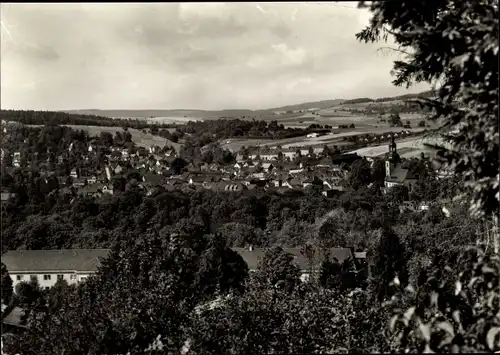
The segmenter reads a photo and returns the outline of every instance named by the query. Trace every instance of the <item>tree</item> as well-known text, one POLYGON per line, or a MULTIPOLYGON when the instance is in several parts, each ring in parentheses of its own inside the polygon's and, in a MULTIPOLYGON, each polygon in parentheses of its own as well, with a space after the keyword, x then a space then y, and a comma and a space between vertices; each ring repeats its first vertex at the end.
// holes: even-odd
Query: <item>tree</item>
POLYGON ((186 168, 187 164, 187 163, 184 159, 180 158, 175 158, 171 165, 171 170, 177 175, 181 173, 185 166, 186 168))
POLYGON ((349 176, 349 183, 354 189, 358 189, 359 187, 368 185, 371 181, 371 170, 370 163, 365 159, 358 159, 351 164, 351 170, 349 176))
POLYGON ((197 275, 197 282, 202 293, 211 294, 218 292, 225 294, 232 290, 242 292, 244 288, 244 283, 248 275, 248 266, 239 254, 231 249, 227 246, 224 239, 219 235, 208 235, 209 241, 206 251, 203 251, 200 257, 200 268, 197 275))
POLYGON ((326 259, 322 261, 320 269, 319 280, 320 285, 324 288, 337 288, 337 289, 341 287, 341 274, 342 270, 341 266, 337 260, 330 260, 326 259))
POLYGON ((404 185, 397 185, 390 188, 386 196, 386 200, 391 202, 397 205, 401 204, 403 201, 407 201, 409 198, 409 188, 404 185))
POLYGON ((179 351, 184 341, 184 327, 187 323, 189 315, 198 304, 214 297, 215 290, 228 289, 230 280, 237 281, 235 285, 241 285, 241 278, 232 276, 241 275, 242 260, 237 260, 223 250, 216 251, 197 236, 183 235, 160 237, 152 235, 137 239, 127 234, 125 241, 116 245, 97 273, 76 288, 68 290, 67 295, 57 306, 39 313, 29 332, 24 334, 19 340, 19 352, 28 352, 36 350, 42 353, 124 353, 139 354, 160 335, 167 340, 166 348, 167 352, 179 351), (218 280, 224 282, 216 287, 209 287, 217 284, 218 280))
POLYGON ((471 212, 477 215, 498 215, 500 196, 498 192, 499 168, 498 93, 498 31, 499 27, 498 4, 496 0, 473 0, 458 2, 449 0, 437 1, 426 0, 410 6, 405 2, 371 2, 370 9, 372 16, 369 26, 356 35, 359 41, 374 42, 387 38, 390 33, 399 47, 396 51, 406 54, 406 59, 394 62, 394 85, 410 87, 414 82, 427 82, 439 87, 434 98, 423 98, 415 100, 433 113, 431 119, 441 123, 440 132, 451 143, 451 147, 441 146, 442 159, 455 168, 457 173, 461 173, 470 178, 466 184, 471 194, 471 212))
POLYGON ((374 253, 375 264, 372 272, 374 279, 372 280, 375 292, 378 296, 379 300, 382 300, 391 294, 391 284, 396 276, 398 278, 400 283, 405 285, 408 279, 406 261, 406 252, 398 237, 393 230, 385 226, 381 233, 379 242, 374 253))
POLYGON ((256 276, 257 278, 262 284, 281 289, 291 290, 300 283, 300 271, 298 267, 293 264, 293 255, 286 252, 279 246, 275 246, 267 250, 263 258, 259 264, 256 276))
POLYGON ((374 183, 380 186, 384 185, 384 181, 386 176, 385 163, 386 162, 382 159, 375 159, 375 160, 371 169, 371 173, 372 179, 374 183))
POLYGON ((40 303, 43 298, 43 292, 36 278, 27 282, 21 282, 16 285, 15 293, 17 305, 27 310, 31 310, 35 306, 40 303))
MULTIPOLYGON (((500 348, 500 261, 497 255, 486 252, 483 247, 474 248, 454 253, 446 267, 433 267, 425 269, 422 274, 423 284, 417 287, 398 287, 398 291, 392 301, 393 315, 390 324, 390 330, 395 334, 400 348, 398 352, 475 353, 498 352, 500 348), (460 268, 455 266, 457 258, 460 268)), ((442 263, 443 259, 434 261, 442 263)))
POLYGON ((402 122, 400 117, 399 114, 395 113, 390 115, 389 119, 392 126, 402 126, 402 122))
POLYGON ((13 294, 13 283, 5 264, 1 263, 1 295, 2 303, 5 305, 9 305, 11 299, 13 294))

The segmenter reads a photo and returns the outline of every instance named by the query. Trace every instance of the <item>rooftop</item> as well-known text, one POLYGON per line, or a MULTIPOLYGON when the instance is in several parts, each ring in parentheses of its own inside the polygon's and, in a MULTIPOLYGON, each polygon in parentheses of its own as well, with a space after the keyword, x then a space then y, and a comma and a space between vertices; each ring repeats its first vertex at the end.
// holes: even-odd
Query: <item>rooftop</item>
MULTIPOLYGON (((350 258, 354 258, 350 248, 331 248, 326 250, 318 250, 312 261, 314 267, 318 267, 328 252, 330 259, 336 258, 341 263, 350 258)), ((252 251, 247 248, 231 248, 240 254, 247 264, 249 269, 253 270, 257 269, 259 263, 265 255, 267 248, 254 248, 252 251)), ((306 256, 303 255, 301 248, 283 248, 284 251, 293 255, 294 257, 294 261, 301 270, 305 270, 310 268, 310 263, 306 256)))
POLYGON ((25 273, 37 271, 41 272, 70 271, 80 271, 96 272, 101 263, 110 253, 110 249, 77 249, 63 250, 11 250, 2 255, 2 261, 6 266, 10 273, 25 273))

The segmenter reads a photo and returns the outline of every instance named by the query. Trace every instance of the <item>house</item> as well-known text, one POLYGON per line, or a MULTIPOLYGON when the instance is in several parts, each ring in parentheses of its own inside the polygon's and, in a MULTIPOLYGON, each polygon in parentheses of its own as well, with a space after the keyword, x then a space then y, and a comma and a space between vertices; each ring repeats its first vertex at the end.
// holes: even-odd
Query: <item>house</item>
POLYGON ((274 167, 272 163, 267 163, 267 162, 262 164, 262 168, 266 173, 272 171, 274 167))
POLYGON ((343 186, 333 186, 329 189, 325 189, 327 190, 322 191, 322 193, 325 197, 330 198, 339 197, 346 192, 347 188, 346 190, 343 186))
POLYGON ((142 179, 144 183, 144 185, 156 186, 160 186, 165 182, 165 178, 161 175, 154 174, 150 172, 148 172, 143 175, 142 179))
POLYGON ((323 185, 323 181, 318 177, 316 176, 312 176, 314 177, 310 177, 305 180, 304 180, 302 184, 303 188, 314 185, 318 186, 322 186, 323 185))
POLYGON ((261 159, 266 161, 270 160, 274 160, 278 159, 278 153, 263 153, 259 155, 261 159))
POLYGON ((189 179, 188 177, 188 182, 190 185, 199 184, 203 184, 205 181, 206 183, 206 178, 204 175, 198 174, 190 174, 189 179))
MULTIPOLYGON (((283 248, 285 252, 290 253, 294 258, 293 262, 299 267, 301 273, 300 277, 302 281, 308 281, 313 273, 314 274, 319 272, 321 265, 324 259, 333 260, 337 260, 340 264, 349 259, 355 261, 355 259, 353 252, 350 248, 345 248, 313 249, 308 253, 302 248, 283 248)), ((255 272, 257 269, 259 264, 266 252, 266 248, 256 248, 251 247, 247 248, 232 248, 232 250, 238 253, 246 262, 250 272, 255 272)), ((356 261, 354 266, 356 269, 356 261)))
POLYGON ((93 176, 89 177, 86 178, 87 184, 93 184, 97 183, 97 178, 94 174, 93 176))
POLYGON ((247 184, 246 184, 249 189, 252 189, 256 187, 260 187, 264 188, 267 185, 268 181, 269 180, 261 179, 250 179, 247 184))
POLYGON ((113 194, 113 190, 109 188, 108 187, 107 185, 95 183, 95 184, 90 185, 79 188, 77 192, 79 194, 77 195, 82 195, 92 197, 98 197, 102 196, 103 193, 108 193, 113 194))
POLYGON ((290 176, 288 174, 284 173, 279 173, 281 174, 277 174, 275 178, 272 181, 275 187, 279 187, 284 186, 285 182, 290 179, 290 176))
POLYGON ((16 163, 20 163, 21 159, 21 152, 14 152, 13 155, 13 163, 18 162, 16 163))
POLYGON ((86 185, 87 181, 88 180, 84 177, 80 178, 74 178, 72 183, 73 187, 82 187, 86 185))
POLYGON ((241 153, 237 153, 236 157, 235 161, 236 159, 236 162, 241 164, 244 163, 245 159, 246 160, 241 153))
POLYGON ((73 168, 70 173, 70 175, 73 179, 77 179, 78 177, 78 173, 76 168, 73 168))
POLYGON ((282 153, 284 158, 289 160, 293 160, 297 155, 296 151, 288 149, 286 150, 282 150, 282 153))
POLYGON ((247 188, 246 186, 239 182, 229 181, 231 182, 221 182, 215 185, 212 189, 216 191, 225 192, 240 192, 248 189, 247 188))
POLYGON ((17 197, 17 194, 13 193, 5 192, 1 192, 1 205, 2 205, 6 204, 9 200, 14 198, 17 197))
POLYGON ((2 304, 2 338, 9 334, 15 338, 15 334, 22 330, 27 328, 26 324, 22 321, 25 314, 25 310, 20 307, 16 306, 6 306, 2 304))
POLYGON ((5 265, 13 282, 13 287, 22 282, 28 282, 36 279, 41 287, 47 289, 51 287, 59 280, 65 280, 70 284, 80 282, 96 272, 101 265, 102 261, 108 257, 110 249, 74 249, 70 250, 11 250, 2 255, 2 261, 5 265))
POLYGON ((282 186, 288 187, 290 189, 300 190, 303 188, 303 184, 302 183, 299 179, 290 177, 284 182, 282 186))
POLYGON ((123 171, 123 169, 120 164, 117 164, 114 169, 114 174, 116 174, 117 175, 122 173, 123 171))

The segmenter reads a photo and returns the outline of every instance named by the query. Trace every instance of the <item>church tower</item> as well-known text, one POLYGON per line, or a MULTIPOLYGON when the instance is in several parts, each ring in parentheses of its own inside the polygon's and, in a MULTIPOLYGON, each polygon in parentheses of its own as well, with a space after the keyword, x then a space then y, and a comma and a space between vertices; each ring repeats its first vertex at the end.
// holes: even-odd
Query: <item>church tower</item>
POLYGON ((393 136, 389 145, 389 152, 387 160, 385 162, 386 177, 390 177, 391 176, 391 172, 394 168, 400 161, 400 158, 398 153, 397 152, 397 148, 395 140, 393 136))

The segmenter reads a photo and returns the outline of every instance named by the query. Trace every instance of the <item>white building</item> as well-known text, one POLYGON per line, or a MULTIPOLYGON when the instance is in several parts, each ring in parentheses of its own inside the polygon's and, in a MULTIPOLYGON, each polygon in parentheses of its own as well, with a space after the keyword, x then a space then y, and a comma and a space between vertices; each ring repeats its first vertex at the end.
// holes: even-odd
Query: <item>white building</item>
POLYGON ((29 282, 35 279, 42 288, 47 289, 51 287, 59 280, 66 280, 70 285, 84 280, 89 276, 95 273, 103 260, 109 255, 110 249, 73 249, 71 250, 15 250, 9 251, 2 256, 2 261, 6 266, 13 283, 13 287, 22 282, 29 282))

